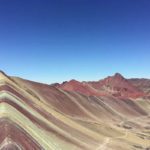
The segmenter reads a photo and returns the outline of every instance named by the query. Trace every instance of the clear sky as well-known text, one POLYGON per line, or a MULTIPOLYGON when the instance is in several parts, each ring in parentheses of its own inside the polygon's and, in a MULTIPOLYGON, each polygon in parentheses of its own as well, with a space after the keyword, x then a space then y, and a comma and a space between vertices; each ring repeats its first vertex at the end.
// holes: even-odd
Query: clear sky
POLYGON ((119 72, 126 77, 143 77, 150 78, 150 0, 0 0, 0 69, 4 71, 8 74, 18 76, 29 79, 48 83, 60 81, 69 80, 73 78, 79 80, 97 80, 109 75, 119 72))

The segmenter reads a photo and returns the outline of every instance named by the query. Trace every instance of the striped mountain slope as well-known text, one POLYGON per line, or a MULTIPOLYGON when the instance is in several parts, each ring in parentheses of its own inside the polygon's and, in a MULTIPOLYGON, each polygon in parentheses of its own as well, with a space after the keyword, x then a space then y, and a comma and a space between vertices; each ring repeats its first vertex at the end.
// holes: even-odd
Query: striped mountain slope
POLYGON ((54 86, 30 81, 15 77, 11 77, 0 71, 0 150, 106 150, 127 150, 138 149, 138 147, 145 149, 150 146, 150 124, 149 120, 150 108, 150 99, 141 97, 136 100, 129 98, 122 100, 118 97, 107 95, 88 95, 75 91, 70 91, 54 86))

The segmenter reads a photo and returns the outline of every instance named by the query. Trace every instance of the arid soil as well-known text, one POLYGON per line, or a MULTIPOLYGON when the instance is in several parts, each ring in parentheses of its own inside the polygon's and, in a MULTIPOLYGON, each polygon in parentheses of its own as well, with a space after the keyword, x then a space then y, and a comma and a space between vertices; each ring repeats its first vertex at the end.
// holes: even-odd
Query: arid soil
POLYGON ((98 81, 85 82, 81 82, 74 80, 68 81, 61 84, 55 84, 51 85, 39 83, 15 77, 11 77, 0 71, 0 150, 149 150, 150 148, 150 80, 146 79, 126 79, 118 73, 114 75, 98 81))

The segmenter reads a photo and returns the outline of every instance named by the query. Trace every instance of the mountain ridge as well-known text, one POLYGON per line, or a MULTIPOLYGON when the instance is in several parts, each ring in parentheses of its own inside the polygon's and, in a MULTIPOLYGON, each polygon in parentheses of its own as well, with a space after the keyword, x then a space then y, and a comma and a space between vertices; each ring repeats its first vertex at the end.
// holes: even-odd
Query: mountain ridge
POLYGON ((107 78, 102 79, 98 81, 91 81, 85 82, 87 81, 80 82, 76 80, 72 80, 64 82, 61 84, 56 84, 56 87, 67 91, 72 91, 78 92, 82 94, 90 96, 95 95, 104 96, 111 95, 116 97, 129 98, 138 98, 146 96, 146 93, 130 82, 130 80, 129 79, 125 79, 120 73, 116 73, 115 75, 106 77, 107 78))
MULTIPOLYGON (((135 101, 129 98, 124 101, 119 97, 100 95, 89 96, 86 92, 84 95, 78 92, 67 91, 59 88, 55 85, 42 84, 40 83, 16 77, 12 77, 2 73, 0 76, 0 142, 0 148, 4 150, 6 149, 25 150, 33 149, 38 150, 51 150, 55 149, 68 150, 72 149, 77 150, 98 150, 104 148, 108 150, 138 150, 137 147, 139 147, 143 150, 147 150, 150 146, 149 141, 149 128, 150 130, 149 122, 150 106, 149 99, 142 98, 135 101)), ((77 89, 83 87, 83 92, 87 90, 85 87, 88 83, 72 80, 69 84, 77 86, 77 89)), ((111 77, 109 77, 108 83, 110 83, 111 77)), ((123 79, 119 77, 119 80, 125 80, 123 79)), ((91 86, 87 89, 91 90, 91 86)), ((65 85, 68 82, 64 82, 65 85)))
MULTIPOLYGON (((74 79, 72 79, 69 81, 65 81, 62 83, 54 83, 49 85, 63 90, 73 92, 77 92, 84 95, 91 96, 108 96, 119 97, 123 99, 129 98, 134 99, 140 98, 142 97, 146 97, 150 95, 150 88, 146 90, 145 89, 143 86, 147 83, 141 85, 138 84, 142 82, 148 82, 147 86, 150 86, 150 79, 139 78, 135 78, 127 79, 122 75, 120 73, 116 73, 112 76, 109 76, 103 79, 101 79, 97 81, 81 81, 81 82, 74 79), (141 88, 142 87, 144 88, 141 88)), ((0 72, 0 76, 4 78, 9 78, 5 72, 1 71, 0 72)), ((47 84, 45 83, 40 83, 43 84, 47 84)), ((29 79, 28 81, 30 81, 29 79)), ((36 82, 35 80, 34 82, 36 82)))

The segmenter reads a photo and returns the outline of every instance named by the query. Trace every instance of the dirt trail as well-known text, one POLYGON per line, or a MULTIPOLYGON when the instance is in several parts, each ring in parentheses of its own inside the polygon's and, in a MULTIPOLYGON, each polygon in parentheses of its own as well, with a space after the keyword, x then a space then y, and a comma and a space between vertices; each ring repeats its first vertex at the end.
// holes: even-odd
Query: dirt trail
POLYGON ((108 137, 106 138, 105 139, 103 144, 102 144, 97 148, 95 149, 98 150, 106 150, 107 146, 107 145, 110 141, 112 139, 108 137))
MULTIPOLYGON (((123 129, 125 132, 126 133, 122 136, 116 137, 114 138, 106 137, 103 144, 102 144, 97 148, 94 150, 106 150, 107 146, 107 143, 108 145, 111 141, 111 140, 115 139, 119 139, 126 138, 128 135, 128 129, 123 129)), ((133 121, 139 119, 148 117, 150 115, 146 115, 146 116, 137 117, 133 119, 125 120, 128 121, 133 121)), ((122 121, 118 124, 121 125, 126 121, 122 121)))

